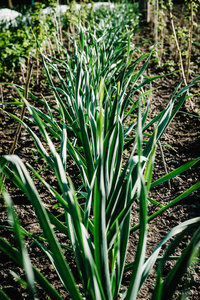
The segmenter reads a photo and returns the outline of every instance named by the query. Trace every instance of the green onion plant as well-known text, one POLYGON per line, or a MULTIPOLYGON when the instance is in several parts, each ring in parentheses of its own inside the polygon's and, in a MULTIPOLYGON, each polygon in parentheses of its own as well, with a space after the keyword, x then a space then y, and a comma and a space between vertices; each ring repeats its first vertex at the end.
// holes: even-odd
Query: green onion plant
MULTIPOLYGON (((8 222, 15 235, 17 242, 15 247, 0 236, 0 248, 25 270, 27 289, 30 299, 38 299, 36 285, 39 284, 50 299, 63 299, 58 292, 32 263, 24 241, 25 236, 32 238, 51 262, 70 298, 74 300, 79 299, 136 299, 141 288, 158 259, 157 276, 151 299, 170 299, 176 289, 181 278, 190 263, 197 254, 200 241, 200 229, 197 229, 189 243, 165 279, 162 273, 163 264, 169 260, 185 234, 200 222, 200 218, 194 218, 180 224, 172 229, 148 257, 146 253, 146 243, 148 232, 148 222, 199 188, 200 181, 176 198, 149 216, 148 208, 149 194, 150 190, 187 170, 199 161, 199 158, 189 162, 168 174, 152 182, 152 177, 157 144, 165 131, 187 97, 187 90, 199 81, 198 78, 182 90, 178 85, 165 109, 151 121, 147 122, 150 108, 151 81, 159 77, 150 78, 145 75, 145 69, 150 59, 150 53, 138 56, 139 50, 132 43, 134 36, 134 31, 127 20, 128 16, 124 5, 121 10, 117 9, 110 15, 94 20, 91 27, 89 22, 85 22, 85 28, 80 21, 76 26, 76 33, 71 37, 74 51, 70 54, 64 49, 66 58, 62 60, 41 54, 42 61, 49 85, 55 97, 55 106, 49 105, 45 99, 39 99, 30 93, 30 97, 43 103, 46 108, 47 113, 31 105, 22 95, 22 87, 15 86, 26 105, 29 113, 24 121, 8 112, 8 114, 18 122, 22 123, 33 139, 39 155, 45 160, 48 168, 56 175, 58 190, 28 163, 26 164, 16 155, 6 155, 0 158, 0 169, 13 183, 25 193, 32 205, 43 233, 44 240, 28 232, 21 226, 13 207, 12 200, 1 183, 2 193, 8 213, 8 222), (64 222, 53 215, 43 202, 34 182, 36 176, 64 211, 64 222), (139 236, 134 261, 126 266, 126 256, 130 233, 137 230, 139 236), (67 157, 73 159, 80 173, 80 185, 76 190, 67 174, 67 157), (73 253, 83 290, 79 289, 74 275, 69 266, 68 258, 64 251, 67 246, 73 253), (133 203, 138 203, 139 215, 139 223, 131 228, 130 221, 133 203), (71 242, 69 247, 60 242, 55 233, 61 232, 71 242), (126 270, 131 270, 130 284, 125 287, 121 284, 126 270), (161 247, 168 242, 167 247, 162 257, 159 256, 161 247), (123 156, 125 149, 129 149, 128 159, 124 160, 123 156), (37 126, 40 136, 31 127, 30 122, 37 126), (56 137, 60 144, 59 149, 53 142, 56 137), (153 126, 155 130, 148 134, 149 139, 145 141, 147 134, 153 126), (59 83, 52 80, 55 76, 59 79, 59 83)), ((2 299, 9 299, 1 289, 2 299)))

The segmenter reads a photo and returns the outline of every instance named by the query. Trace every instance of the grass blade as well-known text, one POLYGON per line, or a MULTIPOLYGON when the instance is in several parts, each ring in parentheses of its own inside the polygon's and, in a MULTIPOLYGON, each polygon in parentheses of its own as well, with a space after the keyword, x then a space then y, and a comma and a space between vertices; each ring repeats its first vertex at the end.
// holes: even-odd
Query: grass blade
POLYGON ((15 234, 16 239, 21 257, 22 265, 25 271, 27 281, 28 285, 27 287, 28 289, 30 299, 34 300, 38 299, 37 297, 34 280, 34 275, 31 264, 27 249, 26 249, 22 235, 22 234, 19 223, 17 219, 17 217, 13 209, 13 204, 11 199, 9 195, 8 195, 4 190, 2 194, 7 207, 8 216, 8 220, 11 226, 13 226, 15 234))
POLYGON ((0 296, 2 300, 10 300, 12 299, 8 297, 4 291, 0 288, 0 296))
POLYGON ((27 193, 32 204, 36 212, 41 226, 51 249, 52 253, 57 253, 54 257, 55 262, 59 271, 59 275, 64 285, 74 299, 80 299, 82 298, 79 293, 77 289, 75 281, 67 264, 59 244, 55 236, 53 231, 47 214, 41 202, 41 200, 36 188, 35 187, 33 182, 22 161, 15 155, 11 156, 5 156, 5 159, 11 164, 13 169, 15 173, 25 186, 27 193))
POLYGON ((184 172, 193 166, 198 162, 199 162, 200 158, 197 158, 185 164, 171 172, 161 178, 157 180, 152 183, 151 184, 150 188, 152 188, 167 181, 184 172))
POLYGON ((144 261, 145 257, 146 245, 147 229, 146 231, 147 219, 147 193, 145 185, 141 167, 142 145, 142 125, 141 112, 139 107, 138 116, 138 123, 137 136, 138 158, 137 168, 139 183, 138 195, 139 201, 139 207, 140 227, 139 238, 135 258, 134 265, 132 273, 130 282, 126 296, 126 300, 132 300, 136 299, 139 289, 141 280, 142 272, 142 268, 144 261))
POLYGON ((172 297, 174 293, 178 286, 180 280, 187 268, 190 264, 195 253, 197 253, 200 246, 200 228, 196 231, 191 240, 181 255, 178 259, 174 267, 170 271, 165 278, 162 283, 162 269, 165 263, 169 258, 170 254, 174 252, 174 251, 182 240, 184 235, 187 228, 176 237, 174 241, 171 242, 166 251, 158 267, 157 278, 156 283, 155 290, 153 294, 152 299, 162 299, 166 300, 172 297))
MULTIPOLYGON (((50 298, 51 299, 59 300, 63 300, 63 299, 53 287, 39 271, 33 266, 33 269, 36 282, 39 284, 50 298)), ((13 247, 6 241, 0 237, 0 249, 8 255, 9 255, 10 258, 21 267, 22 267, 22 263, 20 253, 15 247, 13 247)))

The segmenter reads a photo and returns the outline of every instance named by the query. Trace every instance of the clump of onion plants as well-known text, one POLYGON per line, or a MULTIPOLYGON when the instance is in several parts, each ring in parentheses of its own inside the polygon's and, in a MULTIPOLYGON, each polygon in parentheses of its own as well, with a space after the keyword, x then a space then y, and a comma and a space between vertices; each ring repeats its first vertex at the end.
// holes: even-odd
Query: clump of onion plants
MULTIPOLYGON (((80 24, 73 39, 74 51, 73 55, 66 54, 66 59, 60 60, 41 55, 45 71, 57 105, 53 107, 43 100, 47 113, 43 112, 22 97, 27 106, 29 114, 24 121, 9 113, 11 117, 22 123, 33 139, 39 153, 46 162, 47 167, 55 174, 58 185, 57 189, 45 178, 29 164, 25 164, 18 156, 5 155, 0 160, 1 172, 26 194, 32 205, 43 233, 43 237, 34 235, 26 231, 19 223, 10 197, 2 186, 3 196, 8 212, 8 221, 15 234, 17 242, 15 247, 0 237, 0 249, 5 252, 24 269, 30 299, 37 299, 36 282, 51 299, 63 299, 31 261, 31 256, 24 244, 24 236, 31 238, 42 250, 54 267, 64 287, 72 299, 135 299, 159 257, 160 261, 157 271, 157 278, 151 299, 170 299, 177 287, 179 280, 196 254, 200 240, 200 228, 196 231, 189 243, 166 278, 162 277, 162 267, 177 247, 188 230, 200 222, 200 218, 191 219, 173 228, 148 257, 146 253, 147 228, 148 222, 159 215, 165 210, 193 192, 199 187, 200 183, 196 184, 150 216, 148 212, 148 194, 151 189, 193 166, 199 159, 189 162, 152 183, 152 177, 157 144, 160 139, 186 98, 187 89, 197 83, 198 79, 183 89, 176 89, 165 109, 149 123, 147 119, 150 108, 150 90, 149 83, 155 78, 149 78, 143 74, 151 55, 143 55, 134 61, 134 51, 138 50, 131 46, 131 31, 123 23, 124 16, 119 14, 114 27, 109 25, 109 17, 96 25, 96 30, 85 28, 80 24), (44 204, 29 171, 37 177, 63 210, 64 220, 62 221, 51 213, 44 204), (130 232, 138 230, 138 241, 134 261, 127 266, 125 262, 130 232), (78 168, 81 181, 80 185, 76 190, 67 174, 67 155, 73 160, 78 168), (63 251, 67 246, 73 253, 82 285, 81 292, 69 266, 69 262, 63 251), (130 229, 130 218, 133 203, 138 203, 139 213, 139 223, 130 229), (127 269, 132 270, 129 285, 122 289, 122 279, 127 269), (62 233, 70 242, 70 247, 59 241, 56 232, 62 233), (144 143, 144 135, 152 124, 155 128, 148 141, 144 143), (158 255, 165 242, 169 243, 161 259, 158 255), (132 148, 125 162, 122 155, 127 147, 132 148), (39 136, 29 125, 29 120, 38 128, 39 136), (55 146, 53 137, 60 141, 60 147, 55 146), (54 82, 55 75, 59 80, 60 84, 54 82), (142 63, 142 67, 137 66, 142 63)), ((3 298, 7 299, 4 292, 0 290, 3 298)), ((17 87, 20 96, 22 89, 17 87)), ((35 95, 29 94, 35 99, 35 95)))

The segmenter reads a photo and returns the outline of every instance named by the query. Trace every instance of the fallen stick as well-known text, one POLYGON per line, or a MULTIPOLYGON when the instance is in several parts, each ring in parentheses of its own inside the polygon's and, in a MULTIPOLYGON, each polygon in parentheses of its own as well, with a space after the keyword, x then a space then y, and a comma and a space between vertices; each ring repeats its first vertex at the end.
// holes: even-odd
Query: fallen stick
MULTIPOLYGON (((29 62, 28 68, 29 66, 26 82, 24 94, 24 98, 27 99, 28 97, 28 93, 31 77, 33 65, 32 62, 29 62)), ((13 155, 15 151, 16 147, 19 137, 21 130, 22 125, 23 124, 19 123, 15 134, 13 143, 11 148, 9 152, 9 155, 13 155)), ((23 120, 25 114, 26 104, 24 103, 21 110, 20 120, 23 120)), ((3 175, 2 179, 2 183, 4 183, 5 179, 5 175, 3 175)), ((2 184, 0 193, 2 190, 3 184, 2 184)))
MULTIPOLYGON (((28 93, 31 77, 33 65, 31 61, 29 64, 29 69, 26 81, 25 89, 24 94, 24 98, 27 99, 28 97, 28 93)), ((23 124, 19 123, 15 134, 13 143, 9 153, 10 155, 14 154, 15 149, 16 147, 17 141, 18 141, 21 130, 22 125, 23 124)), ((25 114, 26 104, 24 103, 21 110, 20 120, 23 120, 25 114)))

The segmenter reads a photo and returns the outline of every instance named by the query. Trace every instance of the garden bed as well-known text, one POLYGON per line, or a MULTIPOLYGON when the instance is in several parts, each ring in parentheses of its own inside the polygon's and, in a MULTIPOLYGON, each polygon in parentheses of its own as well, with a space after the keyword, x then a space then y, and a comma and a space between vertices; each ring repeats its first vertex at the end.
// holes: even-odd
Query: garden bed
MULTIPOLYGON (((189 92, 198 95, 192 99, 192 108, 189 100, 173 120, 161 140, 162 144, 161 149, 158 145, 153 176, 154 181, 166 174, 165 163, 168 173, 184 164, 200 156, 200 119, 197 113, 200 109, 199 95, 200 91, 200 85, 195 85, 189 92)), ((147 249, 147 256, 151 254, 154 249, 172 228, 185 221, 200 215, 199 189, 192 194, 150 222, 148 226, 147 249)), ((198 163, 190 169, 151 191, 150 197, 164 206, 199 181, 200 164, 198 163)), ((166 107, 175 88, 179 83, 181 79, 180 73, 176 73, 159 79, 152 83, 151 110, 149 120, 154 118, 166 107)), ((0 270, 0 285, 11 299, 23 299, 28 298, 26 289, 14 278, 10 271, 14 272, 24 279, 24 272, 1 251, 0 270)), ((24 194, 6 179, 5 185, 13 200, 21 224, 28 232, 38 235, 42 233, 31 204, 24 194)), ((34 265, 49 281, 58 291, 63 299, 71 299, 63 287, 54 269, 40 248, 29 239, 27 239, 31 261, 34 265)), ((15 154, 39 170, 45 167, 45 163, 41 158, 36 164, 37 154, 34 144, 28 133, 23 128, 15 152, 15 154)), ((0 155, 8 154, 12 144, 17 126, 17 123, 0 110, 0 155)), ((198 262, 183 279, 180 285, 180 289, 175 293, 173 299, 178 299, 185 287, 188 292, 188 299, 200 299, 200 266, 198 262)), ((33 79, 30 85, 30 92, 38 97, 42 94, 49 104, 55 104, 55 98, 47 85, 43 84, 45 76, 41 64, 39 74, 39 85, 36 81, 36 66, 34 65, 33 79)), ((53 199, 40 182, 36 180, 36 185, 45 206, 55 215, 62 213, 62 208, 55 208, 57 201, 53 199)), ((150 299, 153 290, 155 270, 153 270, 138 295, 137 299, 150 299)), ((73 160, 68 158, 66 170, 77 190, 80 184, 79 172, 73 160)), ((138 231, 130 234, 126 263, 133 262, 138 239, 138 231)), ((1 85, 1 96, 4 103, 11 102, 13 98, 19 99, 12 85, 1 85)), ((145 73, 150 77, 166 74, 167 70, 150 62, 145 73)), ((73 255, 67 250, 63 250, 68 259, 70 267, 81 289, 81 283, 79 279, 73 255)), ((150 29, 144 29, 136 33, 136 46, 152 34, 150 29)), ((48 169, 42 172, 43 177, 48 178, 48 183, 54 187, 58 186, 55 174, 48 169)), ((139 219, 137 206, 134 202, 131 215, 131 226, 137 225, 139 219)), ((0 228, 0 235, 13 244, 13 235, 8 229, 0 228)), ((20 71, 13 74, 12 82, 19 85, 25 84, 20 71)), ((1 199, 0 205, 1 225, 6 225, 7 214, 1 199)), ((181 243, 175 255, 179 255, 184 249, 193 233, 193 230, 181 243)), ((151 46, 154 41, 150 40, 138 49, 144 54, 151 46)), ((11 104, 5 110, 19 115, 21 109, 11 104)), ((125 287, 129 285, 130 277, 130 271, 126 271, 122 282, 125 287)), ((174 263, 173 259, 164 266, 164 277, 174 263)), ((70 244, 63 234, 58 234, 60 243, 70 244)), ((154 205, 148 202, 149 215, 158 209, 154 205)), ((38 287, 39 299, 48 299, 40 288, 38 287)), ((31 100, 32 105, 43 110, 42 105, 31 100)), ((124 154, 124 160, 129 154, 132 148, 128 148, 124 154)), ((3 80, 10 83, 10 77, 3 80)), ((55 146, 60 144, 55 140, 55 146)))

